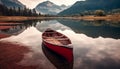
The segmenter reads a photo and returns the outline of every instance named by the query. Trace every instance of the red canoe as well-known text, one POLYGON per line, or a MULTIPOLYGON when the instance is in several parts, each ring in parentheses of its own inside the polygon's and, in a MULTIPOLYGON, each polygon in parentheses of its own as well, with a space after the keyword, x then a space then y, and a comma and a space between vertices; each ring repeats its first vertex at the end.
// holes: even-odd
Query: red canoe
POLYGON ((72 48, 70 39, 66 36, 58 32, 51 29, 47 29, 42 35, 43 43, 44 45, 53 51, 62 56, 67 60, 70 62, 72 62, 73 58, 73 48, 72 48))

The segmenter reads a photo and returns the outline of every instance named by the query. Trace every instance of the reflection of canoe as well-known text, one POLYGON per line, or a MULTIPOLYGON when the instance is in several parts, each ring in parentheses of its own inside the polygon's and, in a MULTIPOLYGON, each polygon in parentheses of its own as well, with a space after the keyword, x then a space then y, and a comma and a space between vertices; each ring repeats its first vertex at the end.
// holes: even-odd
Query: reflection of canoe
POLYGON ((72 58, 73 56, 73 49, 70 44, 71 44, 71 42, 69 38, 62 34, 53 30, 49 29, 47 29, 42 35, 43 40, 43 44, 53 51, 64 57, 70 62, 74 59, 72 58))
POLYGON ((43 52, 50 62, 58 69, 73 69, 73 61, 69 62, 64 58, 61 56, 57 54, 51 50, 47 48, 47 47, 42 44, 42 48, 43 52))

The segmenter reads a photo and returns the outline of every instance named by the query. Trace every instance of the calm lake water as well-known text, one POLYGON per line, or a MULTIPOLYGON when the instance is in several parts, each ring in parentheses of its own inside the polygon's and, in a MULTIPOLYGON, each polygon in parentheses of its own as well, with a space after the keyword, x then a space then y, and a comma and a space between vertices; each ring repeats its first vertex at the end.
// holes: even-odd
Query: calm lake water
POLYGON ((5 23, 1 23, 0 26, 0 69, 120 69, 120 22, 113 21, 115 22, 107 21, 95 21, 67 20, 57 19, 59 20, 43 20, 45 21, 39 20, 23 21, 16 23, 18 24, 10 22, 9 24, 5 23), (52 28, 52 29, 62 33, 69 37, 71 39, 73 48, 73 62, 69 63, 65 60, 61 58, 56 54, 55 54, 47 49, 42 45, 42 39, 41 37, 42 33, 48 28, 52 28))

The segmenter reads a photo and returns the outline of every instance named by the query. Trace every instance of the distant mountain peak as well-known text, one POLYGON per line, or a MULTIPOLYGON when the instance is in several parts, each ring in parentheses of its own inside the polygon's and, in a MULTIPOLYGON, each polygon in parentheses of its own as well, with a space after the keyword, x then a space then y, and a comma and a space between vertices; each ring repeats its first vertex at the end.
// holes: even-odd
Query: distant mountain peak
POLYGON ((19 7, 24 8, 26 6, 24 5, 19 1, 17 0, 0 0, 0 4, 2 4, 8 7, 19 7))
POLYGON ((54 5, 55 5, 55 4, 49 1, 44 2, 47 4, 45 5, 50 7, 54 5))
POLYGON ((61 7, 68 7, 66 5, 62 4, 61 7))
POLYGON ((45 1, 43 2, 38 4, 35 8, 37 11, 43 14, 46 14, 55 15, 61 11, 64 10, 65 7, 62 7, 57 5, 50 1, 45 1))
POLYGON ((50 7, 56 4, 52 3, 54 2, 48 1, 46 1, 39 4, 40 5, 43 6, 41 5, 45 6, 50 7))
POLYGON ((51 1, 48 0, 46 1, 43 2, 49 3, 53 3, 51 1))

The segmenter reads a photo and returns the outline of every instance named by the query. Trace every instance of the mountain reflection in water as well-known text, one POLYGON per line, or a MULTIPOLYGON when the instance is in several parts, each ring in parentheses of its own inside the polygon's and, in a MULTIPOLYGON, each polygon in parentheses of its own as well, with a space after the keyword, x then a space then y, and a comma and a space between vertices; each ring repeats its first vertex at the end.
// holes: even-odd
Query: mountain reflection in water
POLYGON ((108 37, 118 39, 120 38, 120 30, 119 32, 120 28, 120 22, 116 22, 104 21, 99 20, 101 21, 86 21, 72 20, 58 20, 60 23, 64 25, 69 27, 77 33, 81 33, 82 35, 82 33, 90 37, 96 38, 100 36, 107 38, 110 38, 108 37))
MULTIPOLYGON (((2 25, 0 25, 0 35, 10 35, 7 37, 0 37, 0 59, 0 69, 10 69, 8 68, 2 68, 6 66, 6 62, 12 65, 11 63, 14 62, 16 63, 13 63, 19 67, 18 69, 24 69, 25 67, 29 67, 25 69, 55 69, 60 66, 59 65, 55 65, 55 60, 49 59, 47 57, 42 49, 42 40, 41 36, 44 30, 49 27, 67 36, 71 39, 73 46, 73 54, 74 58, 73 65, 73 69, 120 69, 120 27, 119 23, 113 23, 109 24, 109 22, 105 22, 103 21, 99 24, 95 25, 95 22, 72 20, 59 20, 41 21, 37 20, 39 21, 27 21, 24 23, 20 25, 15 26, 15 28, 11 27, 10 28, 2 29, 2 25), (19 56, 12 56, 9 54, 13 54, 18 55, 14 52, 19 52, 19 49, 23 49, 24 48, 29 51, 23 53, 17 53, 21 55, 21 57, 18 61, 17 58, 19 56), (14 47, 12 44, 6 44, 10 46, 8 47, 3 45, 5 42, 5 44, 8 42, 15 44, 20 44, 22 48, 19 48, 19 46, 14 47), (10 48, 13 52, 8 53, 3 57, 7 57, 5 58, 2 57, 3 53, 4 53, 9 50, 9 47, 12 47, 14 48, 10 48), (7 60, 5 59, 8 58, 10 58, 7 60), (12 59, 15 58, 17 59, 12 59)), ((65 64, 66 66, 64 67, 67 67, 67 65, 65 64)), ((12 67, 16 68, 15 66, 12 67)))

